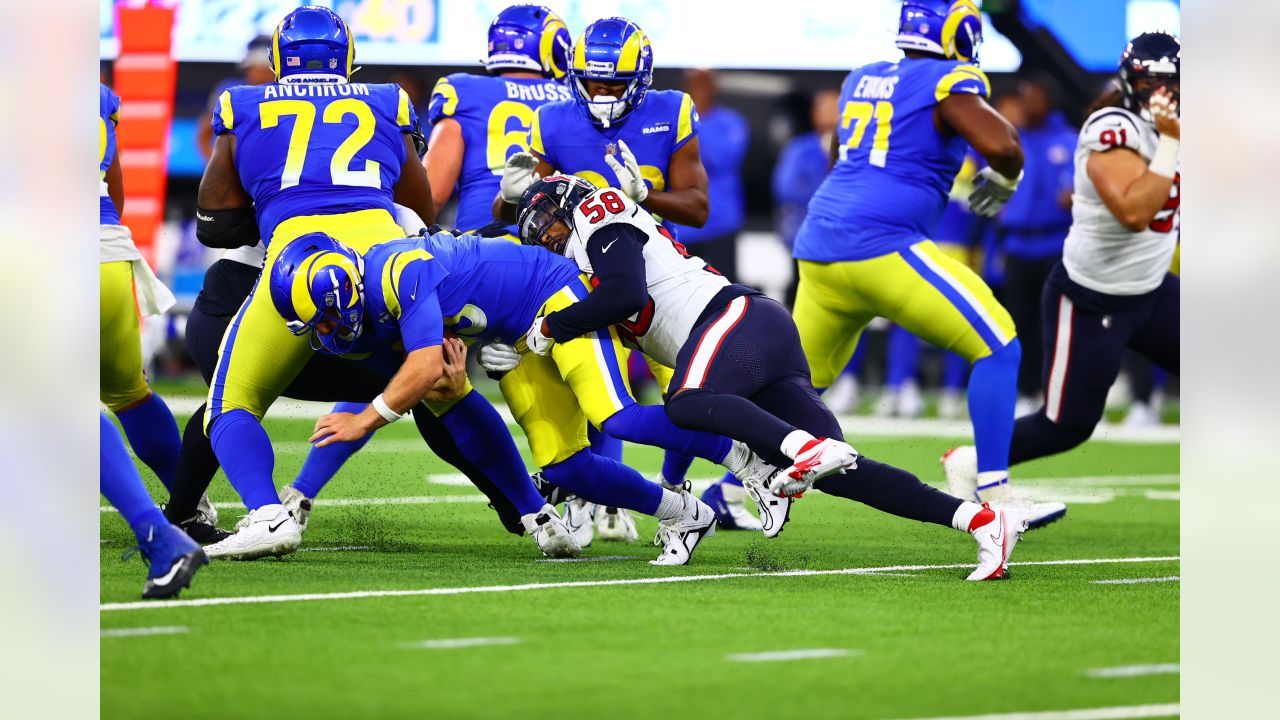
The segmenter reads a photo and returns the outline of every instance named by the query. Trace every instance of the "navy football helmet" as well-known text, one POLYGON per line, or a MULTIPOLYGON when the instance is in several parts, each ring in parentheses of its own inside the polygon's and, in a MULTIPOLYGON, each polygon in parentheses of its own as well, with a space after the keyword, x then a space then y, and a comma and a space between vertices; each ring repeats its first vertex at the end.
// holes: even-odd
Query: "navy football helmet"
POLYGON ((273 305, 285 320, 291 333, 298 337, 309 332, 312 350, 341 355, 350 352, 362 332, 364 315, 363 258, 325 233, 316 232, 301 236, 289 243, 271 267, 269 287, 273 305), (333 326, 324 328, 327 332, 317 331, 322 322, 333 326))
POLYGON ((1179 98, 1180 82, 1180 38, 1166 32, 1148 32, 1138 36, 1129 43, 1122 55, 1118 72, 1119 83, 1124 104, 1127 109, 1149 119, 1147 108, 1152 92, 1159 87, 1165 87, 1176 102, 1179 98), (1150 79, 1156 82, 1141 82, 1150 79))
POLYGON ((354 41, 345 22, 335 13, 327 8, 318 6, 303 6, 292 11, 279 23, 273 35, 269 53, 270 61, 278 82, 348 82, 354 69, 354 41))
POLYGON ((982 40, 982 19, 980 11, 972 0, 955 0, 949 3, 945 0, 905 0, 900 11, 899 29, 895 44, 899 49, 920 51, 966 62, 978 63, 978 53, 982 40))
POLYGON ((546 78, 561 81, 566 77, 569 64, 570 34, 564 21, 548 8, 538 5, 513 5, 500 12, 490 25, 488 33, 488 54, 484 65, 490 72, 505 70, 524 70, 541 73, 546 78))
POLYGON ((652 83, 653 55, 649 40, 641 28, 632 21, 619 17, 599 19, 587 27, 575 43, 569 72, 571 89, 574 97, 594 123, 608 127, 639 107, 652 83), (584 80, 627 83, 622 97, 597 99, 589 95, 584 80))
POLYGON ((528 245, 540 245, 557 254, 564 254, 566 241, 555 242, 544 241, 545 232, 560 220, 573 227, 572 215, 577 206, 598 188, 580 177, 569 175, 552 175, 536 181, 525 190, 517 206, 517 225, 522 242, 528 245))

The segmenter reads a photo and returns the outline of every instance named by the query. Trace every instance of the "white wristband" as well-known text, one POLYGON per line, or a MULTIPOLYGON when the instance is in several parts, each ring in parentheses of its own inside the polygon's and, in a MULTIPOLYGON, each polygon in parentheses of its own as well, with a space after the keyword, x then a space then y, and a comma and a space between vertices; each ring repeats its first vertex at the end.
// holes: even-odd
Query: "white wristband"
POLYGON ((1149 169, 1152 173, 1173 179, 1177 174, 1180 140, 1167 136, 1161 135, 1155 152, 1149 164, 1149 169))
POLYGON ((373 399, 371 405, 380 416, 389 423, 393 423, 401 418, 403 414, 394 412, 387 404, 382 394, 380 394, 373 399))

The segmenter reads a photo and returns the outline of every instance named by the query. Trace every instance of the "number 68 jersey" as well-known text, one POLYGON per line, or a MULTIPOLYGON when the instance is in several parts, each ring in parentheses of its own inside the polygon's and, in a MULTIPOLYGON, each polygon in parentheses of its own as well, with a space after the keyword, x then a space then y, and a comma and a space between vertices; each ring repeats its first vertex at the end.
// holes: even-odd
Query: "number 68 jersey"
POLYGON ((596 231, 615 223, 625 223, 639 229, 646 237, 643 250, 647 288, 649 298, 643 310, 619 325, 620 335, 651 358, 668 367, 675 367, 677 355, 689 337, 699 316, 717 293, 731 283, 700 258, 690 254, 632 200, 615 189, 606 188, 594 192, 582 201, 574 211, 571 233, 564 254, 594 281, 594 273, 586 246, 596 231))
POLYGON ((1124 108, 1108 107, 1094 112, 1085 122, 1080 134, 1075 156, 1075 184, 1072 209, 1073 223, 1065 242, 1063 262, 1072 281, 1097 292, 1112 295, 1139 295, 1152 291, 1160 285, 1171 264, 1178 237, 1180 175, 1175 177, 1169 198, 1147 228, 1135 233, 1117 220, 1103 202, 1087 172, 1087 164, 1091 154, 1124 148, 1135 152, 1146 162, 1150 162, 1159 140, 1153 124, 1124 108))

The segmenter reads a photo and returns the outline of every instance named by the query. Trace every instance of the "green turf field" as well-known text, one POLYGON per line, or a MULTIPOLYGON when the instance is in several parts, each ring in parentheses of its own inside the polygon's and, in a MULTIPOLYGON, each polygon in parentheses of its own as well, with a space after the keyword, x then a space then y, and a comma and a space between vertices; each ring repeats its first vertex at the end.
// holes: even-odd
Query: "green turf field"
MULTIPOLYGON (((543 562, 531 540, 507 535, 473 488, 438 482, 453 474, 420 445, 411 423, 401 422, 371 442, 330 485, 315 512, 301 553, 284 560, 215 563, 201 572, 181 600, 229 599, 218 605, 137 604, 146 568, 138 559, 119 561, 133 537, 116 513, 101 514, 102 717, 317 718, 593 717, 916 718, 1095 708, 1114 709, 1091 717, 1153 717, 1177 713, 1179 675, 1178 445, 1091 442, 1074 453, 1018 467, 1027 485, 1072 503, 1067 520, 1028 535, 1015 553, 1009 581, 963 583, 975 559, 975 544, 963 533, 895 518, 816 492, 798 502, 784 534, 769 542, 754 533, 721 532, 701 544, 690 566, 652 568, 654 520, 640 519, 641 543, 595 543, 583 553, 595 562, 543 562), (366 504, 366 498, 420 498, 412 503, 366 504)), ((851 437, 858 450, 941 483, 938 458, 953 438, 851 437)), ((267 423, 277 443, 277 476, 283 484, 300 468, 311 421, 280 420, 267 423)), ((657 451, 628 445, 626 460, 648 474, 661 462, 657 451)), ((236 499, 220 475, 211 494, 216 502, 236 499)), ((698 462, 689 476, 710 478, 713 468, 698 462)), ((229 528, 240 513, 226 508, 220 524, 229 528)))

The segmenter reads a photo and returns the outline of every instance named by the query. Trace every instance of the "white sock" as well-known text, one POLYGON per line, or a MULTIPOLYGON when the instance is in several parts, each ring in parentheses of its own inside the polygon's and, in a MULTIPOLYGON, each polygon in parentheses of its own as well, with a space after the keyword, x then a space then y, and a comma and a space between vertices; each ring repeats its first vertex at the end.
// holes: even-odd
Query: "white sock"
POLYGON ((963 532, 968 532, 970 524, 976 515, 983 510, 982 506, 972 502, 965 501, 958 507, 953 516, 952 523, 952 527, 963 532))
POLYGON ((726 456, 719 463, 736 476, 747 468, 748 463, 751 458, 752 452, 744 443, 734 440, 730 449, 726 456))
POLYGON ((781 445, 781 451, 788 457, 794 460, 804 445, 816 439, 814 436, 802 430, 794 430, 785 437, 781 445))
POLYGON ((673 492, 664 488, 662 498, 654 516, 660 520, 667 520, 676 518, 683 514, 685 507, 685 501, 682 493, 673 492))
POLYGON ((987 471, 978 473, 977 487, 991 486, 978 490, 979 497, 986 502, 1000 502, 1006 499, 1008 487, 1008 471, 987 471))

